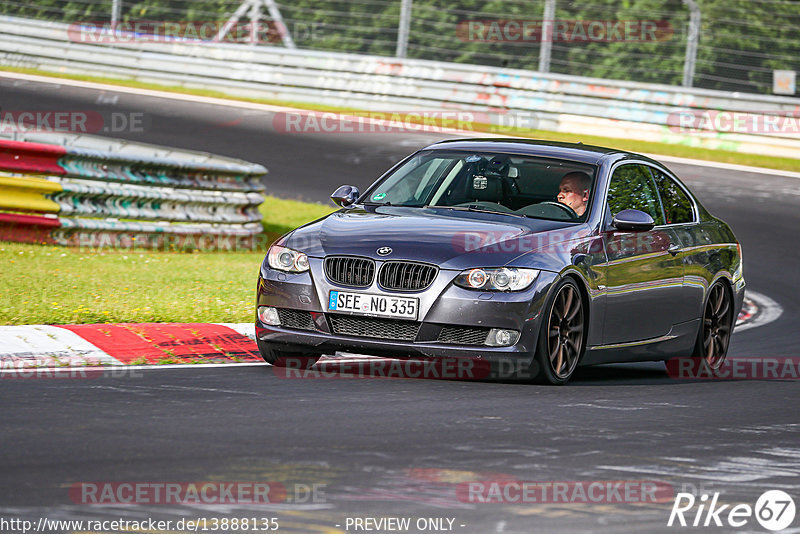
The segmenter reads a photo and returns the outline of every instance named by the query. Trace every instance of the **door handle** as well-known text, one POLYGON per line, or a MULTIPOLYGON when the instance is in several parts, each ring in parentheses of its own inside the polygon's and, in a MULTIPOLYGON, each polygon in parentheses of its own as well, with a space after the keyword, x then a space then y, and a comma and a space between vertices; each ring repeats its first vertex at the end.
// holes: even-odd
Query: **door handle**
POLYGON ((675 244, 671 244, 668 248, 667 251, 673 256, 677 255, 680 251, 681 249, 679 245, 675 244))

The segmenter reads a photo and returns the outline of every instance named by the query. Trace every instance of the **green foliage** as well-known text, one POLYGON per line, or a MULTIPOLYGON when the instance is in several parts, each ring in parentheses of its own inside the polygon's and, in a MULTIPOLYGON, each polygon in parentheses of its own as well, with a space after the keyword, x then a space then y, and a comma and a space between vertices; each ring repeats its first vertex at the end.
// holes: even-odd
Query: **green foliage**
MULTIPOLYGON (((764 93, 771 92, 773 69, 795 69, 800 52, 800 40, 795 29, 800 25, 800 3, 795 1, 697 0, 703 14, 695 79, 696 87, 764 93)), ((551 72, 564 74, 679 85, 682 81, 689 13, 682 0, 556 0, 556 21, 657 21, 664 30, 655 41, 638 42, 632 41, 591 42, 556 39, 552 47, 551 72)), ((540 44, 536 39, 511 41, 466 39, 465 26, 468 22, 539 21, 543 18, 544 0, 414 0, 408 47, 408 57, 537 70, 540 44)), ((284 19, 299 48, 391 56, 395 54, 401 0, 295 0, 278 4, 284 19)), ((123 21, 199 21, 223 23, 240 5, 240 0, 123 0, 123 21)), ((60 0, 0 3, 0 13, 47 20, 74 21, 109 21, 112 0, 82 1, 60 0)), ((272 32, 270 42, 278 42, 277 33, 272 32)))

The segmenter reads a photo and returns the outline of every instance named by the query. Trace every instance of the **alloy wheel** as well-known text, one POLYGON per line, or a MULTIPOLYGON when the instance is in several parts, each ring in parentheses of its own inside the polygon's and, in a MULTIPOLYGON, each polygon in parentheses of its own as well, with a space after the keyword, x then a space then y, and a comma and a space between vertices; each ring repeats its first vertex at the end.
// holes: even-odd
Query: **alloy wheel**
POLYGON ((703 337, 702 354, 708 367, 712 369, 719 369, 725 360, 731 333, 733 309, 729 293, 723 285, 719 283, 714 285, 710 291, 705 308, 703 320, 703 337))
POLYGON ((553 302, 548 321, 548 354, 551 370, 556 377, 562 379, 569 378, 576 366, 582 350, 584 322, 583 309, 581 298, 576 288, 571 284, 565 284, 559 290, 553 302))

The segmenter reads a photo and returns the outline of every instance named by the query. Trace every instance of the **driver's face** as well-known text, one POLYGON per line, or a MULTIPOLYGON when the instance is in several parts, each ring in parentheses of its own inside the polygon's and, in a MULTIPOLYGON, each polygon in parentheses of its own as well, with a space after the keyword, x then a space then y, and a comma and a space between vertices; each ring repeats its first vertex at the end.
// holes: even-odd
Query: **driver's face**
POLYGON ((590 191, 581 189, 577 178, 568 176, 563 178, 560 184, 559 193, 557 197, 557 201, 572 208, 578 216, 582 216, 585 211, 590 191))

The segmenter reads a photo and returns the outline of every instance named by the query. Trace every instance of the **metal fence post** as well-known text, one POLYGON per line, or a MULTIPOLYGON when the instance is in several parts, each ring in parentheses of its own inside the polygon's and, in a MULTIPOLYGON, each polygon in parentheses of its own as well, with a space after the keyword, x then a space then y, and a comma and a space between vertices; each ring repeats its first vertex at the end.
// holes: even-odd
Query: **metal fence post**
POLYGON ((555 0, 546 0, 545 3, 542 25, 542 30, 539 63, 538 70, 541 72, 549 72, 552 46, 553 28, 555 13, 555 0))
POLYGON ((683 75, 682 85, 685 87, 692 87, 696 64, 697 52, 701 19, 701 13, 698 5, 695 0, 682 0, 689 8, 690 12, 690 16, 686 47, 686 52, 683 75))
POLYGON ((401 58, 406 58, 407 52, 408 40, 413 0, 402 0, 401 5, 400 18, 399 22, 396 53, 396 57, 401 58))
POLYGON ((249 11, 251 23, 251 29, 250 44, 255 44, 257 40, 257 26, 261 11, 262 6, 266 7, 276 27, 276 29, 285 47, 291 49, 297 49, 291 35, 291 32, 286 25, 277 4, 272 0, 244 0, 233 14, 229 18, 214 38, 214 42, 222 41, 239 20, 243 16, 249 11))
POLYGON ((296 46, 293 40, 290 29, 285 24, 281 13, 275 1, 273 0, 263 0, 271 17, 275 23, 279 34, 285 47, 291 49, 296 49, 296 46))
POLYGON ((112 0, 111 21, 111 26, 114 30, 119 22, 121 14, 121 4, 122 0, 112 0))

